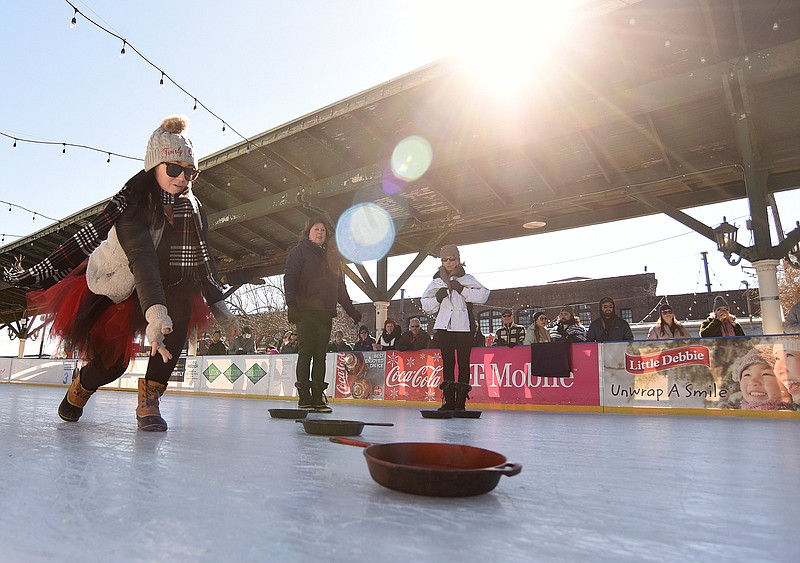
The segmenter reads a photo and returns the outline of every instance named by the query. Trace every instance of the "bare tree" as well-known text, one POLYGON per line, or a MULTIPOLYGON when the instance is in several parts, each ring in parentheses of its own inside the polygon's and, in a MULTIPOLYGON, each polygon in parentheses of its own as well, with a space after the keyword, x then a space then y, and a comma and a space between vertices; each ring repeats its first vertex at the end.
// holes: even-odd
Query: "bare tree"
POLYGON ((792 306, 800 301, 800 270, 793 267, 784 260, 782 262, 782 270, 779 270, 779 293, 780 301, 784 314, 788 313, 792 306))

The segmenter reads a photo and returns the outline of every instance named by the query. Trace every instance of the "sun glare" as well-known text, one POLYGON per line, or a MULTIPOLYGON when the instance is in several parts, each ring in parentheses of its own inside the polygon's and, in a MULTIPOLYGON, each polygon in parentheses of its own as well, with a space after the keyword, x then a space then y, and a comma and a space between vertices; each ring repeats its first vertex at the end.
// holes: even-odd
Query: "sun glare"
POLYGON ((482 88, 500 100, 512 101, 535 82, 557 57, 557 52, 553 48, 560 34, 571 22, 575 9, 587 0, 498 0, 491 2, 463 2, 456 5, 446 2, 447 9, 440 5, 435 16, 440 23, 436 30, 438 41, 444 42, 443 48, 455 58, 466 73, 479 83, 482 88))

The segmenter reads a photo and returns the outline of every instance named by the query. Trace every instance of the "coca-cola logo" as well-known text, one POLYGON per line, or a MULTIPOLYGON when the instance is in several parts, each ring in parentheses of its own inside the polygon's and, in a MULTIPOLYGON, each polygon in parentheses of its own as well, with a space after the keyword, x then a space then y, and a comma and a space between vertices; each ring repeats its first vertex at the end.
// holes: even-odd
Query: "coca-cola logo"
POLYGON ((442 374, 443 369, 441 365, 434 366, 425 364, 414 370, 401 370, 398 365, 392 366, 388 372, 386 378, 386 387, 392 387, 405 386, 417 388, 429 388, 438 387, 441 383, 443 379, 442 374))

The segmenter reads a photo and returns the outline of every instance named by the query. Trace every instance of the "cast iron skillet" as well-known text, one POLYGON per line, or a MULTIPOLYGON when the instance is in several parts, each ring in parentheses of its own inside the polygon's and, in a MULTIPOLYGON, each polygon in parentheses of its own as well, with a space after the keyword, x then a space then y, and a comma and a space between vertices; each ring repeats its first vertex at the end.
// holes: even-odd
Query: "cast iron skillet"
POLYGON ((463 497, 484 494, 494 489, 502 475, 511 476, 517 475, 522 469, 521 464, 511 463, 499 453, 471 446, 440 443, 398 443, 376 444, 340 437, 330 437, 332 442, 365 447, 364 453, 371 477, 382 486, 402 492, 420 495, 443 497, 463 497))
POLYGON ((305 430, 308 434, 327 436, 351 436, 360 435, 365 425, 374 426, 394 426, 394 423, 378 423, 344 420, 303 419, 295 422, 303 423, 305 430))
POLYGON ((276 408, 267 410, 272 418, 293 419, 299 419, 306 418, 308 411, 300 409, 284 409, 276 408))

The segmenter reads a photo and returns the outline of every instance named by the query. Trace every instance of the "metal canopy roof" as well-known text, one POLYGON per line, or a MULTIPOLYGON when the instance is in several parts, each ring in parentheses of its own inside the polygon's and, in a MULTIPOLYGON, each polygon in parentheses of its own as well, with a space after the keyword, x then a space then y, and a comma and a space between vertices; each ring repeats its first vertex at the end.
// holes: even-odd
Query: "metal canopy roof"
MULTIPOLYGON (((520 226, 534 214, 548 224, 537 232, 562 230, 656 213, 644 200, 681 208, 746 197, 745 168, 750 162, 767 176, 768 193, 800 186, 800 2, 753 0, 642 0, 576 24, 552 53, 529 52, 530 65, 540 65, 535 81, 511 109, 501 104, 453 61, 436 62, 200 160, 203 172, 193 188, 209 212, 212 248, 222 273, 231 285, 282 272, 286 256, 307 218, 321 208, 334 219, 356 202, 371 201, 387 209, 396 223, 397 237, 389 255, 431 252, 444 243, 469 244, 531 234, 520 226), (389 188, 389 161, 396 143, 412 134, 426 138, 433 148, 433 162, 426 174, 394 193, 389 188), (743 142, 743 123, 750 138, 743 142)), ((41 259, 103 206, 99 204, 64 220, 58 233, 54 226, 3 248, 0 259, 4 265, 23 252, 27 266, 41 259)), ((0 314, 5 318, 24 307, 23 293, 7 287, 0 291, 0 314)), ((362 267, 365 289, 376 290, 362 267)))

